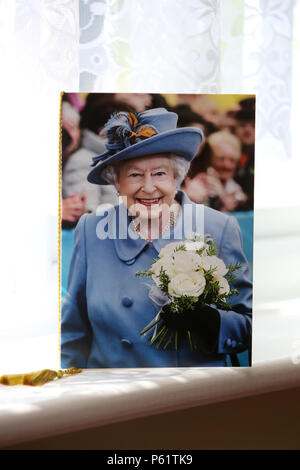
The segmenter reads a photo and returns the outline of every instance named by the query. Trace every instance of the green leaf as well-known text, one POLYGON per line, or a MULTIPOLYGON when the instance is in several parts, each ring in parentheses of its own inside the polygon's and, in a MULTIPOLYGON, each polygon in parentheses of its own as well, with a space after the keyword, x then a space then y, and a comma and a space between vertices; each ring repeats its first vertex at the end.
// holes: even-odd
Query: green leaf
POLYGON ((159 275, 160 285, 160 287, 164 293, 168 293, 168 286, 170 282, 169 276, 167 275, 165 270, 161 267, 159 275))
POLYGON ((166 328, 165 324, 154 337, 154 339, 153 337, 150 341, 150 344, 153 345, 153 344, 165 330, 166 328))
POLYGON ((142 330, 140 334, 141 336, 143 335, 153 327, 160 322, 160 318, 158 319, 153 321, 149 324, 142 330))
POLYGON ((181 245, 177 247, 176 246, 175 252, 180 251, 187 251, 186 247, 183 243, 183 245, 181 245))
POLYGON ((230 267, 227 267, 229 273, 241 268, 242 266, 242 264, 238 263, 239 264, 228 266, 230 267))
POLYGON ((165 350, 167 349, 172 342, 173 337, 174 333, 172 331, 169 337, 167 342, 163 348, 165 350))
POLYGON ((201 256, 205 249, 205 247, 201 248, 196 250, 196 254, 200 255, 201 256))
POLYGON ((175 349, 177 352, 178 348, 178 330, 176 330, 175 333, 175 349))
POLYGON ((187 330, 187 334, 190 348, 191 353, 193 350, 193 345, 192 341, 191 334, 190 330, 187 330))
POLYGON ((189 241, 190 240, 194 242, 205 242, 205 237, 201 235, 197 234, 195 234, 191 237, 189 237, 189 241))
POLYGON ((152 277, 152 276, 154 273, 150 271, 145 271, 139 270, 141 271, 138 271, 134 274, 137 276, 141 276, 152 277))
POLYGON ((166 336, 169 330, 168 329, 167 327, 164 332, 162 334, 158 342, 156 348, 157 346, 157 350, 160 347, 166 336))

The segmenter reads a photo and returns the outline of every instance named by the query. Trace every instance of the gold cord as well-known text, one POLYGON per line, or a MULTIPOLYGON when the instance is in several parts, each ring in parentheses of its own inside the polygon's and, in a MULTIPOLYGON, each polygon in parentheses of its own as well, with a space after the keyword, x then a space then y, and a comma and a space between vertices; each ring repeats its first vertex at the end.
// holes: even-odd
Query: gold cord
POLYGON ((4 375, 0 376, 0 384, 5 385, 22 385, 39 386, 44 384, 50 381, 61 378, 65 375, 72 375, 80 373, 82 369, 71 367, 70 369, 62 370, 57 370, 44 369, 39 371, 22 374, 16 374, 4 375))
POLYGON ((58 246, 57 245, 58 265, 58 329, 59 333, 58 348, 58 353, 60 356, 61 342, 61 236, 62 222, 61 218, 62 216, 61 212, 62 196, 62 101, 64 92, 60 93, 59 118, 59 136, 58 168, 58 218, 57 222, 58 228, 58 236, 57 240, 58 246))
MULTIPOLYGON (((64 370, 56 370, 44 369, 39 371, 22 374, 12 374, 0 376, 0 384, 5 385, 24 385, 39 386, 53 380, 58 379, 66 375, 71 375, 79 373, 83 370, 74 367, 64 370)), ((64 92, 60 92, 59 119, 59 137, 58 141, 59 145, 58 172, 58 284, 59 288, 58 295, 58 326, 60 332, 60 321, 61 299, 61 202, 62 160, 62 139, 61 135, 62 129, 62 99, 64 92)), ((60 354, 60 333, 59 338, 58 350, 60 354)))

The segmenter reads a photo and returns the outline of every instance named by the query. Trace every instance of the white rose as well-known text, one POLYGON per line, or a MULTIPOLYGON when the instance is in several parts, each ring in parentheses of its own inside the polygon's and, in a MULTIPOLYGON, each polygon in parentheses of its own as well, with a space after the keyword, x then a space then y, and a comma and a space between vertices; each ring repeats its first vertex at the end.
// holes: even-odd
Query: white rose
POLYGON ((168 288, 169 294, 178 297, 185 295, 187 296, 196 297, 200 296, 204 292, 206 282, 204 276, 199 272, 191 272, 189 273, 181 273, 176 275, 171 281, 168 288))
POLYGON ((164 257, 158 260, 152 265, 151 270, 154 274, 153 273, 152 278, 158 286, 160 283, 159 275, 162 267, 163 269, 169 277, 171 279, 175 274, 173 267, 173 260, 171 256, 169 256, 165 255, 164 257))
POLYGON ((199 266, 201 261, 201 257, 193 251, 183 251, 182 250, 175 252, 175 253, 173 257, 174 261, 174 270, 178 273, 182 273, 194 271, 199 270, 199 266))
POLYGON ((161 258, 165 256, 171 256, 175 252, 177 248, 184 245, 184 242, 182 241, 180 242, 174 242, 170 243, 163 248, 161 250, 159 254, 159 258, 161 258))
POLYGON ((228 282, 224 277, 220 276, 217 276, 213 279, 216 281, 218 281, 219 285, 219 294, 228 294, 230 291, 230 287, 228 282))
POLYGON ((223 260, 214 255, 210 256, 201 256, 200 266, 205 270, 209 270, 214 269, 214 275, 219 276, 224 276, 228 271, 223 260))
POLYGON ((186 240, 188 241, 185 241, 185 246, 188 251, 192 250, 194 251, 199 250, 204 248, 206 249, 202 252, 206 254, 206 251, 208 247, 208 244, 205 243, 200 241, 194 242, 190 240, 186 240))

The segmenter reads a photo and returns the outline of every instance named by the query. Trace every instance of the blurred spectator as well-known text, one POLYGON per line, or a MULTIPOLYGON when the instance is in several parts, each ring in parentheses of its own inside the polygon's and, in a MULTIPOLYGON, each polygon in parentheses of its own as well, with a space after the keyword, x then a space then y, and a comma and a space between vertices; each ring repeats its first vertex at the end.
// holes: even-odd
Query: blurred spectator
POLYGON ((62 220, 62 228, 71 228, 75 226, 78 220, 82 214, 86 212, 86 205, 85 207, 86 195, 84 194, 80 195, 74 194, 62 200, 62 215, 61 213, 62 220))
MULTIPOLYGON (((218 129, 215 125, 207 121, 201 116, 197 113, 192 110, 189 105, 184 104, 180 104, 172 108, 172 112, 173 111, 178 114, 178 120, 177 127, 197 127, 201 129, 204 134, 204 138, 195 157, 191 163, 190 173, 195 174, 206 170, 207 166, 203 171, 203 156, 202 152, 205 147, 206 141, 207 136, 211 133, 217 131, 218 129), (201 159, 198 158, 201 153, 201 159)), ((199 204, 201 201, 199 198, 199 204)), ((200 198, 200 192, 199 195, 200 198)))
POLYGON ((239 138, 241 142, 244 147, 254 147, 255 139, 255 113, 254 109, 240 109, 235 115, 235 120, 234 131, 235 135, 239 138))
POLYGON ((182 188, 186 193, 191 200, 199 204, 204 204, 208 205, 209 195, 209 191, 206 182, 202 179, 206 177, 206 171, 209 165, 207 161, 211 162, 209 157, 210 153, 210 148, 206 142, 202 148, 199 156, 193 159, 189 172, 182 184, 182 188), (197 165, 194 163, 197 162, 197 165))
POLYGON ((201 116, 208 122, 213 124, 218 127, 220 122, 220 112, 218 107, 216 103, 209 96, 200 94, 179 94, 178 97, 178 104, 188 104, 193 111, 201 116))
POLYGON ((206 137, 213 132, 216 132, 219 128, 212 123, 207 121, 199 114, 192 110, 190 106, 186 104, 181 104, 172 108, 172 112, 173 111, 178 114, 178 120, 177 127, 198 127, 203 130, 205 138, 206 137))
POLYGON ((188 104, 179 104, 171 109, 178 114, 178 120, 177 127, 198 127, 204 132, 204 138, 202 143, 200 146, 197 154, 191 163, 189 173, 183 185, 183 189, 187 192, 189 197, 195 202, 202 203, 208 200, 209 196, 207 185, 199 178, 193 179, 196 175, 200 174, 203 176, 210 164, 211 156, 211 151, 209 146, 207 145, 206 140, 207 136, 213 132, 216 132, 218 129, 215 125, 207 121, 197 113, 192 110, 188 104))
POLYGON ((118 101, 128 104, 130 107, 134 108, 137 112, 141 112, 152 107, 152 99, 150 94, 142 93, 116 93, 114 97, 115 100, 118 101))
POLYGON ((90 184, 87 180, 87 175, 90 170, 90 165, 93 157, 102 153, 106 150, 105 145, 105 138, 98 135, 113 112, 122 110, 127 111, 133 111, 127 104, 111 101, 99 100, 94 97, 87 100, 87 104, 81 112, 80 126, 81 128, 81 140, 79 149, 71 155, 65 165, 62 177, 63 211, 63 221, 66 220, 70 223, 63 223, 63 226, 75 225, 82 213, 95 211, 98 206, 103 203, 118 204, 118 197, 114 187, 110 185, 102 185, 104 186, 90 184))
POLYGON ((159 94, 150 94, 151 98, 151 106, 150 104, 149 108, 159 108, 161 107, 166 109, 169 110, 169 106, 166 100, 163 95, 159 94))
POLYGON ((89 93, 86 98, 85 107, 89 108, 96 103, 100 104, 101 103, 115 100, 115 93, 89 93))
POLYGON ((212 134, 207 139, 207 143, 198 157, 198 168, 192 167, 185 181, 185 190, 190 198, 196 202, 202 202, 218 210, 229 212, 239 210, 248 198, 241 187, 234 179, 235 174, 241 154, 241 147, 239 139, 226 130, 223 130, 212 134))
POLYGON ((116 101, 126 103, 137 112, 141 112, 147 109, 163 107, 167 109, 169 108, 168 104, 166 100, 163 95, 159 94, 132 93, 131 93, 91 93, 87 96, 86 103, 87 107, 93 103, 98 102, 116 101))
POLYGON ((122 102, 127 104, 137 112, 141 112, 147 109, 154 108, 163 107, 167 109, 168 105, 166 100, 163 95, 159 94, 135 93, 90 93, 87 97, 86 101, 86 105, 88 106, 93 103, 97 102, 112 101, 122 102))
POLYGON ((74 108, 80 112, 84 107, 85 105, 85 99, 83 95, 79 93, 67 93, 68 99, 71 104, 73 107, 74 108))
MULTIPOLYGON (((62 129, 61 141, 62 149, 62 171, 64 171, 65 166, 70 154, 78 148, 80 138, 79 121, 80 117, 78 112, 73 107, 69 101, 67 94, 64 94, 62 100, 62 123, 61 121, 62 129)), ((76 195, 72 195, 62 199, 62 219, 63 227, 72 227, 78 219, 85 211, 85 196, 80 197, 76 195)))
POLYGON ((63 168, 67 160, 71 153, 75 151, 78 147, 80 140, 80 135, 79 124, 80 116, 77 110, 75 110, 69 101, 67 94, 63 94, 62 103, 62 166, 63 168))
POLYGON ((204 145, 201 145, 201 149, 200 153, 197 157, 192 160, 189 172, 183 183, 182 187, 187 194, 190 199, 195 202, 200 204, 201 203, 211 206, 218 210, 222 207, 218 198, 215 204, 213 200, 214 196, 211 192, 210 194, 210 189, 208 185, 208 180, 210 179, 207 174, 207 171, 211 164, 212 154, 212 150, 210 145, 205 141, 204 145), (219 202, 219 205, 216 203, 219 202))
POLYGON ((239 103, 243 106, 235 115, 235 125, 233 131, 236 136, 240 139, 242 146, 242 155, 236 172, 235 179, 241 186, 248 197, 248 198, 242 207, 243 210, 253 210, 254 200, 254 157, 255 135, 255 110, 254 106, 255 100, 250 98, 239 103))
POLYGON ((207 169, 211 166, 212 154, 212 149, 210 145, 208 143, 206 138, 205 137, 205 141, 201 148, 200 154, 192 160, 188 175, 191 178, 193 178, 200 173, 206 173, 207 169))
POLYGON ((228 109, 220 113, 220 119, 219 123, 221 128, 227 128, 233 132, 236 125, 236 119, 237 113, 242 112, 241 116, 244 114, 245 117, 247 113, 251 112, 253 116, 253 120, 254 122, 255 104, 255 97, 251 97, 242 100, 238 103, 233 105, 228 109))
POLYGON ((239 104, 235 104, 230 107, 230 108, 223 111, 220 114, 219 124, 221 129, 226 129, 230 131, 232 131, 233 128, 236 123, 235 118, 236 113, 240 110, 240 106, 239 104))
POLYGON ((240 110, 241 109, 248 109, 255 110, 255 97, 250 97, 239 101, 240 110))

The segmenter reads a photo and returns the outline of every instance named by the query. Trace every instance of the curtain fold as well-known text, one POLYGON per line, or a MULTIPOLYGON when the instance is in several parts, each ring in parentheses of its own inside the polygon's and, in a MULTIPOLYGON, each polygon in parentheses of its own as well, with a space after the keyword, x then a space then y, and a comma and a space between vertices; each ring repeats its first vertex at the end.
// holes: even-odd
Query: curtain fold
POLYGON ((296 176, 299 170, 299 160, 296 149, 297 129, 297 117, 299 102, 299 94, 298 90, 300 49, 299 44, 299 0, 227 0, 221 3, 221 91, 227 93, 256 93, 256 207, 273 207, 295 204, 298 199, 295 189, 297 185, 296 176), (289 174, 289 180, 282 178, 284 174, 289 174), (266 189, 266 175, 269 183, 266 189))

